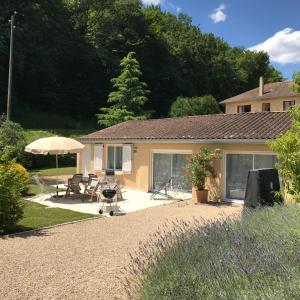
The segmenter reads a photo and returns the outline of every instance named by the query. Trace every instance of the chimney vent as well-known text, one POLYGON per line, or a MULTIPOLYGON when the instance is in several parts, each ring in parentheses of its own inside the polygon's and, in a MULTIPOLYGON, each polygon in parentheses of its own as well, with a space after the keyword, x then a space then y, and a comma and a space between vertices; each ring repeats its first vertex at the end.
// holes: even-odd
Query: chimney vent
POLYGON ((264 80, 263 76, 260 76, 259 81, 259 96, 263 96, 264 92, 264 80))

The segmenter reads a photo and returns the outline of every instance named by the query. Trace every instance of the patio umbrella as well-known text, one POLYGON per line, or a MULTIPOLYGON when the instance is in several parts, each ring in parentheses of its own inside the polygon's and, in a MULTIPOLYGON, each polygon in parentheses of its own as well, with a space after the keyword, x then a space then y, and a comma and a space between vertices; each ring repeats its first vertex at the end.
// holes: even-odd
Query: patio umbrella
POLYGON ((48 154, 56 156, 56 168, 57 172, 56 183, 56 195, 58 198, 58 155, 68 154, 69 153, 79 153, 84 149, 84 145, 77 141, 73 139, 64 137, 60 137, 56 136, 57 137, 52 137, 42 138, 35 141, 25 147, 25 151, 34 154, 41 154, 46 155, 48 154))

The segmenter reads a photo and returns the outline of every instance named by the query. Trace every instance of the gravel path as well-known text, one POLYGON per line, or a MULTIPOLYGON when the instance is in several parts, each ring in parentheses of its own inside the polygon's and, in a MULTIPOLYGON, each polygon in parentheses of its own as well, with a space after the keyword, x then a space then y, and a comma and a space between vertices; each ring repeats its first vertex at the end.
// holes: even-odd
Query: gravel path
POLYGON ((99 219, 49 229, 34 235, 12 237, 7 239, 0 239, 0 299, 7 299, 118 299, 126 299, 121 283, 117 276, 120 275, 120 270, 129 263, 129 253, 137 249, 140 241, 146 241, 151 233, 155 232, 157 228, 168 220, 182 219, 190 220, 194 217, 215 218, 223 214, 228 215, 241 212, 241 206, 223 206, 201 205, 195 206, 189 202, 185 205, 181 204, 173 204, 165 206, 151 208, 131 213, 125 216, 99 219))

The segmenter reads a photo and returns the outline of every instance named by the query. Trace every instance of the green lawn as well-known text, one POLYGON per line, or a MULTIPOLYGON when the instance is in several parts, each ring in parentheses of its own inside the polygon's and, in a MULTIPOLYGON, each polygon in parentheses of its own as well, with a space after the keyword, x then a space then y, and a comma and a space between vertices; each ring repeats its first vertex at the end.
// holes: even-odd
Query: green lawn
POLYGON ((169 235, 159 232, 150 244, 142 245, 140 255, 133 259, 131 274, 138 274, 137 280, 141 282, 137 289, 133 289, 135 298, 146 300, 155 299, 273 299, 300 299, 300 208, 296 205, 278 207, 259 209, 249 214, 243 214, 241 220, 227 220, 223 223, 218 221, 212 222, 203 228, 202 224, 194 223, 192 231, 186 231, 186 224, 178 222, 176 229, 169 235))
POLYGON ((48 176, 65 175, 72 175, 76 173, 76 167, 63 167, 56 169, 57 168, 52 168, 36 170, 31 170, 30 173, 31 176, 37 175, 42 176, 48 176))
POLYGON ((25 134, 27 142, 30 143, 35 140, 41 138, 46 137, 57 136, 61 136, 73 138, 77 138, 83 135, 96 131, 98 129, 86 129, 82 130, 78 129, 50 129, 46 130, 30 129, 25 129, 25 134))
POLYGON ((87 214, 59 208, 50 208, 46 206, 36 203, 24 200, 20 200, 24 206, 24 213, 23 218, 19 221, 15 227, 10 229, 8 233, 13 233, 25 231, 60 224, 69 222, 79 220, 95 217, 95 215, 87 214))

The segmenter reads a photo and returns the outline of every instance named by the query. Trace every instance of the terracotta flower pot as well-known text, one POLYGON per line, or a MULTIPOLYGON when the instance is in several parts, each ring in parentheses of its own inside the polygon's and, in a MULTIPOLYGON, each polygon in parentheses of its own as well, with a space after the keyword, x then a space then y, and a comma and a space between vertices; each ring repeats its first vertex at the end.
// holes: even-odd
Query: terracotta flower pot
POLYGON ((206 190, 196 190, 196 204, 199 203, 207 203, 208 201, 208 190, 204 189, 206 190))

